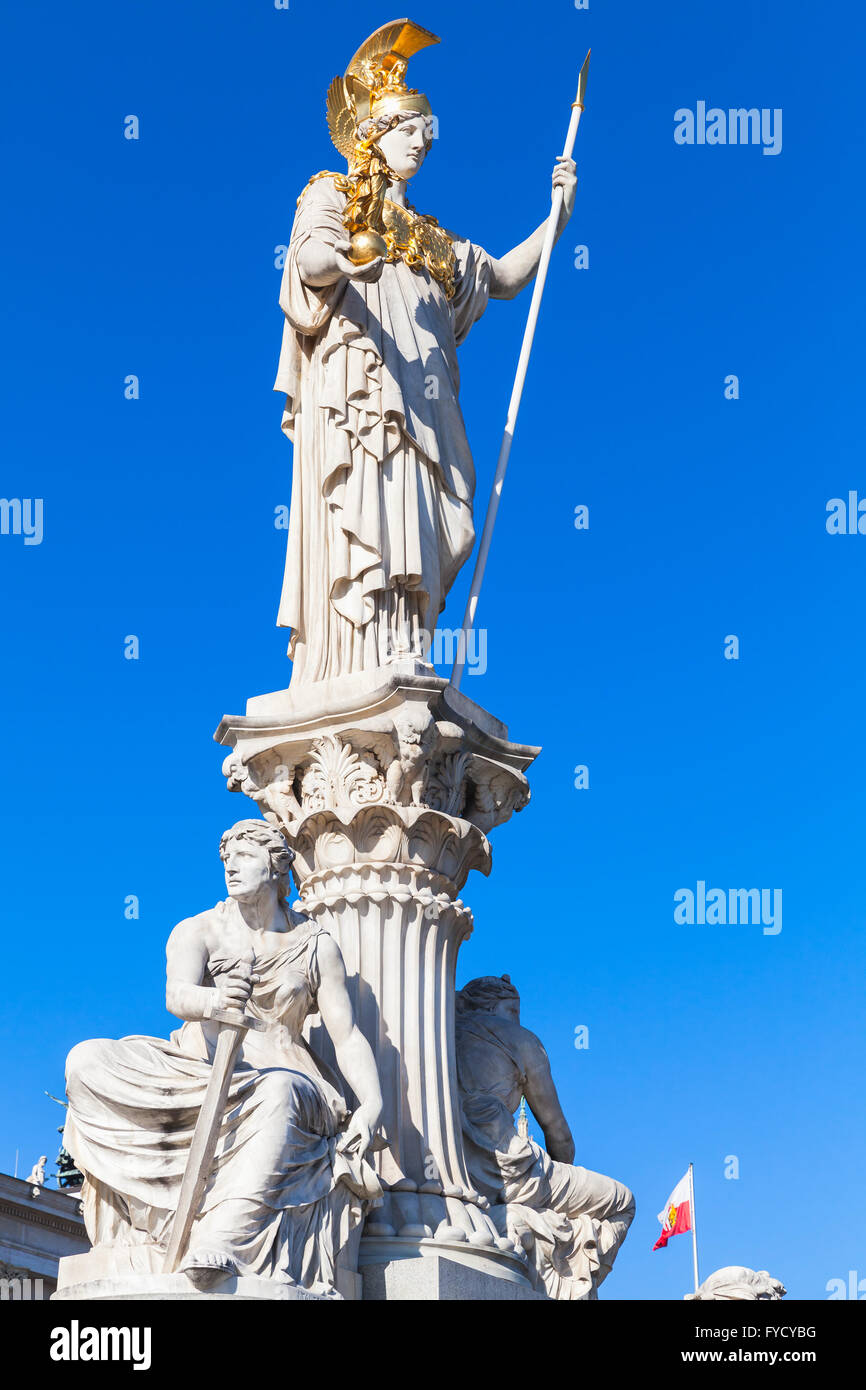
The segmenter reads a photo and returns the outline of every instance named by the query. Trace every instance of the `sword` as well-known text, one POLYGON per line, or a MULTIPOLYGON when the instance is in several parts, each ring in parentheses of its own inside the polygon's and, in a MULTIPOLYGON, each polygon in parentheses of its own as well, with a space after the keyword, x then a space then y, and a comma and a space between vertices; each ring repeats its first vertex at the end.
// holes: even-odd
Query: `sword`
POLYGON ((220 1023, 214 1058, 203 1104, 198 1117, 186 1166, 163 1268, 164 1273, 174 1273, 185 1253, 193 1224, 199 1212, 210 1174, 237 1054, 248 1030, 265 1031, 266 1026, 261 1020, 232 1009, 214 1009, 210 1020, 220 1023))

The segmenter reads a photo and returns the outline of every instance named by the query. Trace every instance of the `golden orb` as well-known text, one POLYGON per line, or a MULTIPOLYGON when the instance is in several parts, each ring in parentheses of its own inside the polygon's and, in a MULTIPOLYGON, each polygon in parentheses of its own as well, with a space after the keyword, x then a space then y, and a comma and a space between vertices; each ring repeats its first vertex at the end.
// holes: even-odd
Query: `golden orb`
POLYGON ((348 258, 353 264, 362 265, 369 263, 378 257, 385 257, 388 253, 388 248, 384 239, 374 231, 365 230, 352 236, 348 258))

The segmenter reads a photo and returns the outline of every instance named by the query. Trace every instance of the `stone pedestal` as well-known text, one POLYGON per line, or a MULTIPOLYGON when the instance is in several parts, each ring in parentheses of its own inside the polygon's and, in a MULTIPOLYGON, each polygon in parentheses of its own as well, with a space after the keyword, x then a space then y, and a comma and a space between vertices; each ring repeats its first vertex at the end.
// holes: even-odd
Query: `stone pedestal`
MULTIPOLYGON (((454 1040, 455 973, 458 950, 472 930, 472 915, 458 895, 472 869, 490 872, 489 832, 530 799, 525 771, 540 750, 509 742, 507 728, 440 678, 410 664, 314 687, 308 705, 284 692, 249 701, 247 716, 224 718, 215 737, 232 750, 224 765, 229 787, 250 796, 296 851, 295 867, 303 911, 327 926, 342 950, 359 1025, 373 1048, 383 1088, 385 1146, 374 1156, 385 1193, 384 1205, 368 1218, 361 1246, 361 1267, 423 1257, 431 1242, 442 1255, 472 1251, 474 1266, 487 1276, 528 1286, 523 1252, 499 1234, 485 1198, 473 1189, 464 1158, 457 1091, 454 1040)), ((334 1064, 327 1040, 315 1029, 310 1041, 334 1064)))
MULTIPOLYGON (((277 1301, 340 1301, 271 1279, 248 1277, 232 1277, 222 1280, 213 1291, 199 1291, 183 1273, 166 1274, 162 1272, 166 1252, 153 1245, 144 1244, 130 1247, 97 1247, 85 1254, 63 1258, 59 1263, 57 1291, 52 1295, 52 1301, 206 1301, 218 1300, 277 1301)), ((349 1275, 347 1287, 341 1291, 340 1297, 355 1300, 361 1297, 360 1277, 349 1275)))
POLYGON ((524 1280, 510 1277, 504 1272, 493 1273, 480 1262, 475 1264, 444 1257, 432 1251, 425 1257, 410 1257, 383 1264, 371 1263, 363 1268, 363 1297, 365 1301, 549 1301, 544 1294, 529 1288, 524 1280))

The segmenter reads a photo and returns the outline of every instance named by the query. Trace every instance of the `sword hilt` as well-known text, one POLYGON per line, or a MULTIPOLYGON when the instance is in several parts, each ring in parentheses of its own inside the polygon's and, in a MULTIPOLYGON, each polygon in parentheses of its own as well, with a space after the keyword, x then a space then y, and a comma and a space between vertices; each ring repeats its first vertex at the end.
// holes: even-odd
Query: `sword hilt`
POLYGON ((261 1020, 238 1010, 217 1008, 212 1010, 208 1020, 247 1031, 265 1032, 268 1026, 261 1020))

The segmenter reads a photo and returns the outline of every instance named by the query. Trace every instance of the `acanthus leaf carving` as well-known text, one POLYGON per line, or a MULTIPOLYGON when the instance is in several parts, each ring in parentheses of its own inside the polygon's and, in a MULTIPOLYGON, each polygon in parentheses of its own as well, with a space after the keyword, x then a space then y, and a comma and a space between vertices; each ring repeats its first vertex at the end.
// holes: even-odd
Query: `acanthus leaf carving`
POLYGON ((301 800, 304 812, 311 813, 347 806, 365 806, 383 802, 387 793, 386 784, 374 755, 366 751, 357 752, 336 734, 327 734, 313 741, 309 762, 301 777, 301 800))
POLYGON ((467 775, 472 763, 472 755, 467 751, 462 750, 444 754, 429 766, 425 799, 429 806, 448 815, 460 816, 465 806, 467 797, 467 775))

